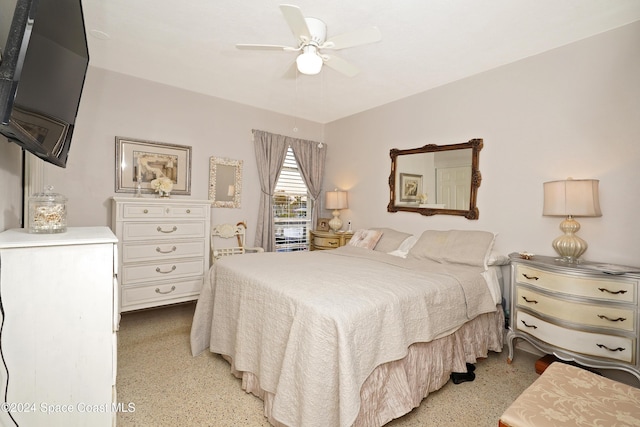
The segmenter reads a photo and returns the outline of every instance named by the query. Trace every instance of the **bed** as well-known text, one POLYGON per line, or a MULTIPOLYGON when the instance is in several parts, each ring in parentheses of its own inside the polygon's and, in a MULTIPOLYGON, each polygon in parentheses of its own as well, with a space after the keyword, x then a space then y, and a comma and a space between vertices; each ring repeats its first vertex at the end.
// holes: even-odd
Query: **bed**
POLYGON ((351 244, 331 251, 250 254, 218 260, 209 270, 196 307, 191 333, 191 349, 194 356, 207 350, 226 357, 235 376, 242 378, 242 388, 264 400, 265 416, 274 426, 380 426, 410 411, 429 393, 442 387, 448 380, 451 372, 466 372, 466 363, 474 363, 490 351, 502 351, 504 318, 500 304, 499 267, 488 266, 495 235, 480 231, 426 231, 418 237, 386 228, 357 231, 351 244))

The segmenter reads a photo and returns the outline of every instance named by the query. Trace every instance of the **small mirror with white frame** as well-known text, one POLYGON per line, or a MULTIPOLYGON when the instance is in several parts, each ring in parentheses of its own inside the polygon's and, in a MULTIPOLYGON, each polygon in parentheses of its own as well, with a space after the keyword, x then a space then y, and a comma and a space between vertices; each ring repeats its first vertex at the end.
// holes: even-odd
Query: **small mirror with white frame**
POLYGON ((212 207, 236 208, 240 208, 241 204, 242 174, 242 167, 243 161, 211 156, 210 161, 209 190, 209 198, 212 202, 212 207))

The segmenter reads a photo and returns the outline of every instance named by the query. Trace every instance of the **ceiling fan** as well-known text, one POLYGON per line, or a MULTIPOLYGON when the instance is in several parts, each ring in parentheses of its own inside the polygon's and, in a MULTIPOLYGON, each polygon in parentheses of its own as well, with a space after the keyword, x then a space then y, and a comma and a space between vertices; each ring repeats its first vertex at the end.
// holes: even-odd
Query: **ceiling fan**
POLYGON ((327 39, 327 26, 322 20, 315 18, 305 18, 300 8, 294 5, 281 4, 280 9, 288 25, 296 38, 298 43, 296 47, 277 45, 255 44, 236 44, 237 49, 256 50, 271 50, 291 52, 300 52, 296 59, 297 68, 300 73, 311 75, 318 74, 324 64, 347 76, 352 77, 359 73, 359 69, 343 59, 332 54, 321 52, 321 50, 338 50, 381 41, 381 33, 377 27, 366 28, 361 30, 342 34, 327 39))

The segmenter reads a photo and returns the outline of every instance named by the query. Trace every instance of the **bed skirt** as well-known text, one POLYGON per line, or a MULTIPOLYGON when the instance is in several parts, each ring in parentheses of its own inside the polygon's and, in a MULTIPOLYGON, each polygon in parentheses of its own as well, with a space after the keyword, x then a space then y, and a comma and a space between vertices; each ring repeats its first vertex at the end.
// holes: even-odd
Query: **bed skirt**
MULTIPOLYGON (((502 307, 498 305, 498 311, 480 315, 451 334, 427 343, 415 343, 409 347, 407 357, 380 365, 366 379, 360 391, 361 403, 360 410, 353 427, 378 427, 406 414, 419 405, 428 394, 441 388, 447 383, 452 372, 466 372, 466 363, 475 363, 477 359, 487 357, 489 351, 501 352, 503 346, 504 334, 504 316, 502 307)), ((271 411, 274 395, 261 389, 258 378, 254 374, 235 370, 229 357, 223 356, 230 362, 232 373, 238 378, 242 378, 242 389, 255 395, 264 401, 264 413, 269 422, 276 427, 288 427, 273 418, 271 411)))

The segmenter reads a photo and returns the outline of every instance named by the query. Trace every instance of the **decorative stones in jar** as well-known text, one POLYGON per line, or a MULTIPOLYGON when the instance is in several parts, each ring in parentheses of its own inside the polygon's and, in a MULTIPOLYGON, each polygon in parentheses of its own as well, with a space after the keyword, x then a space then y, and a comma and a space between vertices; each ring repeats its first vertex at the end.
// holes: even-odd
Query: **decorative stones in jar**
POLYGON ((39 233, 43 234, 62 233, 66 232, 66 204, 67 198, 60 194, 52 192, 53 187, 48 185, 43 193, 39 193, 32 195, 29 199, 29 233, 39 233))

